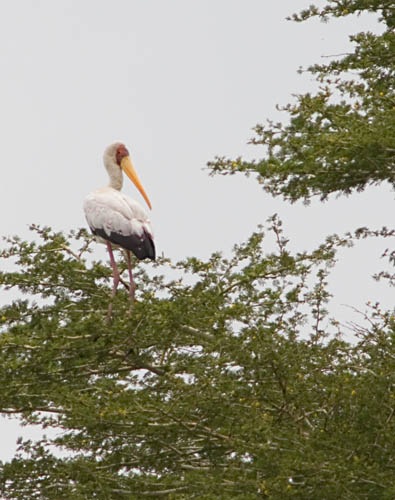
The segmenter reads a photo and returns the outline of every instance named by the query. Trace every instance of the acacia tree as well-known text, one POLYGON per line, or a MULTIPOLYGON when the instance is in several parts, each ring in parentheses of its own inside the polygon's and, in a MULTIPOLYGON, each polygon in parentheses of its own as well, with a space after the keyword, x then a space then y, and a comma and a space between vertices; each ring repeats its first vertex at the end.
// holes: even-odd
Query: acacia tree
POLYGON ((238 172, 255 173, 264 190, 274 195, 279 195, 292 202, 301 199, 307 202, 314 196, 318 196, 324 201, 330 193, 349 194, 354 190, 361 191, 368 185, 386 182, 395 187, 395 55, 395 10, 392 0, 329 0, 322 9, 312 6, 292 18, 299 23, 317 16, 326 22, 330 17, 342 17, 367 11, 376 14, 383 32, 378 35, 368 31, 349 36, 355 47, 353 52, 324 65, 315 64, 306 70, 318 79, 319 91, 313 95, 308 93, 297 96, 296 102, 280 108, 288 115, 285 123, 275 123, 268 121, 266 125, 255 126, 256 135, 250 142, 264 147, 264 157, 255 161, 245 161, 241 158, 233 159, 219 158, 209 164, 213 173, 228 174, 238 172))
POLYGON ((328 338, 326 275, 334 260, 337 247, 350 244, 352 238, 332 237, 312 253, 290 254, 276 216, 269 223, 267 239, 272 232, 278 249, 267 255, 262 252, 263 231, 255 232, 247 242, 236 247, 230 260, 216 253, 206 262, 191 258, 172 266, 178 277, 168 281, 162 275, 148 276, 140 266, 136 278, 139 284, 138 300, 132 307, 126 289, 115 296, 113 321, 107 322, 107 309, 110 298, 110 267, 85 258, 92 240, 84 230, 69 236, 34 227, 42 241, 29 243, 12 237, 1 257, 14 260, 15 270, 0 274, 1 285, 18 289, 24 296, 1 309, 0 361, 1 409, 4 414, 18 415, 22 423, 36 423, 62 431, 56 437, 20 442, 17 457, 1 466, 1 498, 33 499, 140 498, 144 496, 176 498, 281 498, 287 494, 302 498, 332 498, 394 497, 393 462, 395 458, 394 399, 394 317, 375 309, 370 330, 360 332, 360 342, 352 346, 336 335, 328 338))
MULTIPOLYGON (((158 261, 156 271, 148 273, 143 264, 136 264, 137 301, 131 304, 127 290, 119 290, 114 299, 112 321, 108 321, 107 312, 111 297, 110 266, 91 259, 91 238, 84 229, 67 235, 34 225, 32 242, 10 237, 0 257, 13 263, 0 273, 0 283, 4 290, 13 290, 12 300, 0 310, 0 413, 58 431, 35 441, 20 441, 15 459, 0 465, 0 496, 5 499, 32 499, 235 498, 375 498, 392 499, 395 495, 394 467, 395 461, 395 321, 393 313, 373 306, 367 328, 355 327, 356 341, 351 344, 342 337, 342 326, 328 317, 326 307, 329 297, 326 280, 340 247, 350 246, 360 237, 395 236, 392 230, 371 231, 364 229, 343 237, 331 236, 313 252, 290 252, 279 219, 274 215, 243 244, 236 245, 230 259, 216 252, 206 262, 192 257, 175 264, 163 259, 158 261), (272 252, 264 251, 273 241, 276 247, 272 252)), ((285 170, 266 177, 268 190, 293 199, 343 190, 347 164, 344 159, 342 175, 330 177, 329 161, 336 149, 322 132, 323 121, 303 111, 307 96, 299 97, 300 120, 291 113, 291 122, 272 138, 278 141, 261 164, 276 160, 285 170), (306 176, 295 175, 291 168, 301 162, 302 152, 310 169, 306 176), (286 138, 296 140, 285 155, 286 138), (298 126, 305 140, 297 146, 298 126), (312 168, 315 154, 317 171, 312 168)), ((321 11, 311 8, 295 18, 299 20, 314 15, 343 15, 356 9, 379 11, 386 27, 391 19, 389 3, 373 1, 331 2, 321 11)), ((358 188, 378 179, 373 168, 362 184, 349 184, 349 189, 358 188)), ((384 143, 391 125, 389 113, 381 137, 382 151, 388 152, 384 143)), ((324 106, 342 116, 347 103, 333 105, 326 102, 324 106)), ((382 172, 387 168, 387 155, 376 155, 382 172)), ((372 115, 361 111, 359 116, 372 125, 372 115)), ((309 99, 319 103, 321 92, 309 99)), ((248 164, 238 161, 241 170, 248 164)), ((269 128, 261 136, 270 137, 269 128)))

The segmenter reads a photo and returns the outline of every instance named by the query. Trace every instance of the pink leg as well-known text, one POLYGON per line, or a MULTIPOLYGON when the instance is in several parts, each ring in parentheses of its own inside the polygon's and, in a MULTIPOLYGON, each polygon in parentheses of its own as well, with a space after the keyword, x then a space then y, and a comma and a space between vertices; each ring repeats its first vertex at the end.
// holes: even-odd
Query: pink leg
POLYGON ((111 244, 107 241, 107 248, 109 253, 110 259, 111 264, 113 272, 113 287, 112 296, 114 297, 116 293, 116 291, 120 281, 120 275, 115 261, 111 244))
POLYGON ((132 268, 130 251, 127 250, 126 252, 128 268, 129 278, 130 285, 129 288, 129 293, 131 300, 134 300, 135 296, 135 285, 132 272, 132 268))

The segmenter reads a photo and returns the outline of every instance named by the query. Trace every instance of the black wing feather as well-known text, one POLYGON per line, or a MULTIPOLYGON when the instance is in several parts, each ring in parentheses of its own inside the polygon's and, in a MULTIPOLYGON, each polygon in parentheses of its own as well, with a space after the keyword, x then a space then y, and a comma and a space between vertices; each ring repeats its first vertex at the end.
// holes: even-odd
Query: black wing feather
POLYGON ((151 236, 146 231, 140 236, 134 234, 127 236, 112 231, 109 236, 102 228, 91 228, 91 230, 94 235, 102 238, 127 250, 129 250, 140 260, 147 258, 155 261, 155 247, 151 236))

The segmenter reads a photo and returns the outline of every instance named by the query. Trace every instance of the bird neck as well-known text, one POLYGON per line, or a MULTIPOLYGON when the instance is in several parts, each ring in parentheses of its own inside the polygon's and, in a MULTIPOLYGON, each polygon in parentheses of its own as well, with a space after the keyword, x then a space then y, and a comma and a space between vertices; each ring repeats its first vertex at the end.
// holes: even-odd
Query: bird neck
POLYGON ((109 187, 110 187, 117 190, 121 190, 123 185, 123 174, 121 169, 115 162, 108 160, 105 159, 105 166, 107 170, 109 177, 109 187))

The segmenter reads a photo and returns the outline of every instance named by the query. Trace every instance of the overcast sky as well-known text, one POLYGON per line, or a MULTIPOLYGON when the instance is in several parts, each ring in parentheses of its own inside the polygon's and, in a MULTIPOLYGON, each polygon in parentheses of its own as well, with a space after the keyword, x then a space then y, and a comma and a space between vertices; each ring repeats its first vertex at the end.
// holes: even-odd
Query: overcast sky
MULTIPOLYGON (((218 249, 228 253, 233 245, 246 239, 256 227, 275 212, 279 213, 294 250, 312 249, 330 233, 347 231, 360 226, 391 226, 393 222, 393 193, 385 186, 369 189, 364 193, 304 207, 302 203, 291 205, 264 193, 254 179, 241 176, 210 178, 204 167, 215 155, 259 157, 259 148, 247 145, 253 126, 270 118, 281 119, 274 106, 292 101, 292 94, 313 90, 316 85, 310 76, 297 74, 298 67, 329 60, 321 57, 345 52, 350 49, 348 34, 366 29, 378 30, 374 18, 366 16, 324 24, 317 21, 299 24, 286 21, 286 16, 309 5, 311 0, 155 0, 20 0, 2 2, 0 20, 0 121, 2 180, 0 184, 1 234, 18 234, 28 238, 27 226, 34 222, 65 230, 85 226, 81 202, 89 191, 106 184, 106 173, 102 165, 102 152, 111 141, 121 140, 129 147, 135 165, 153 205, 152 217, 158 252, 175 259, 193 255, 205 258, 218 249)), ((364 243, 357 249, 344 251, 331 280, 331 288, 336 295, 331 308, 344 321, 355 320, 355 315, 345 304, 362 309, 369 298, 392 304, 391 295, 383 285, 375 283, 367 276, 383 267, 379 257, 386 243, 364 243)), ((0 423, 0 459, 10 457, 15 439, 10 424, 0 423)), ((128 195, 141 199, 128 181, 124 189, 128 195)))

